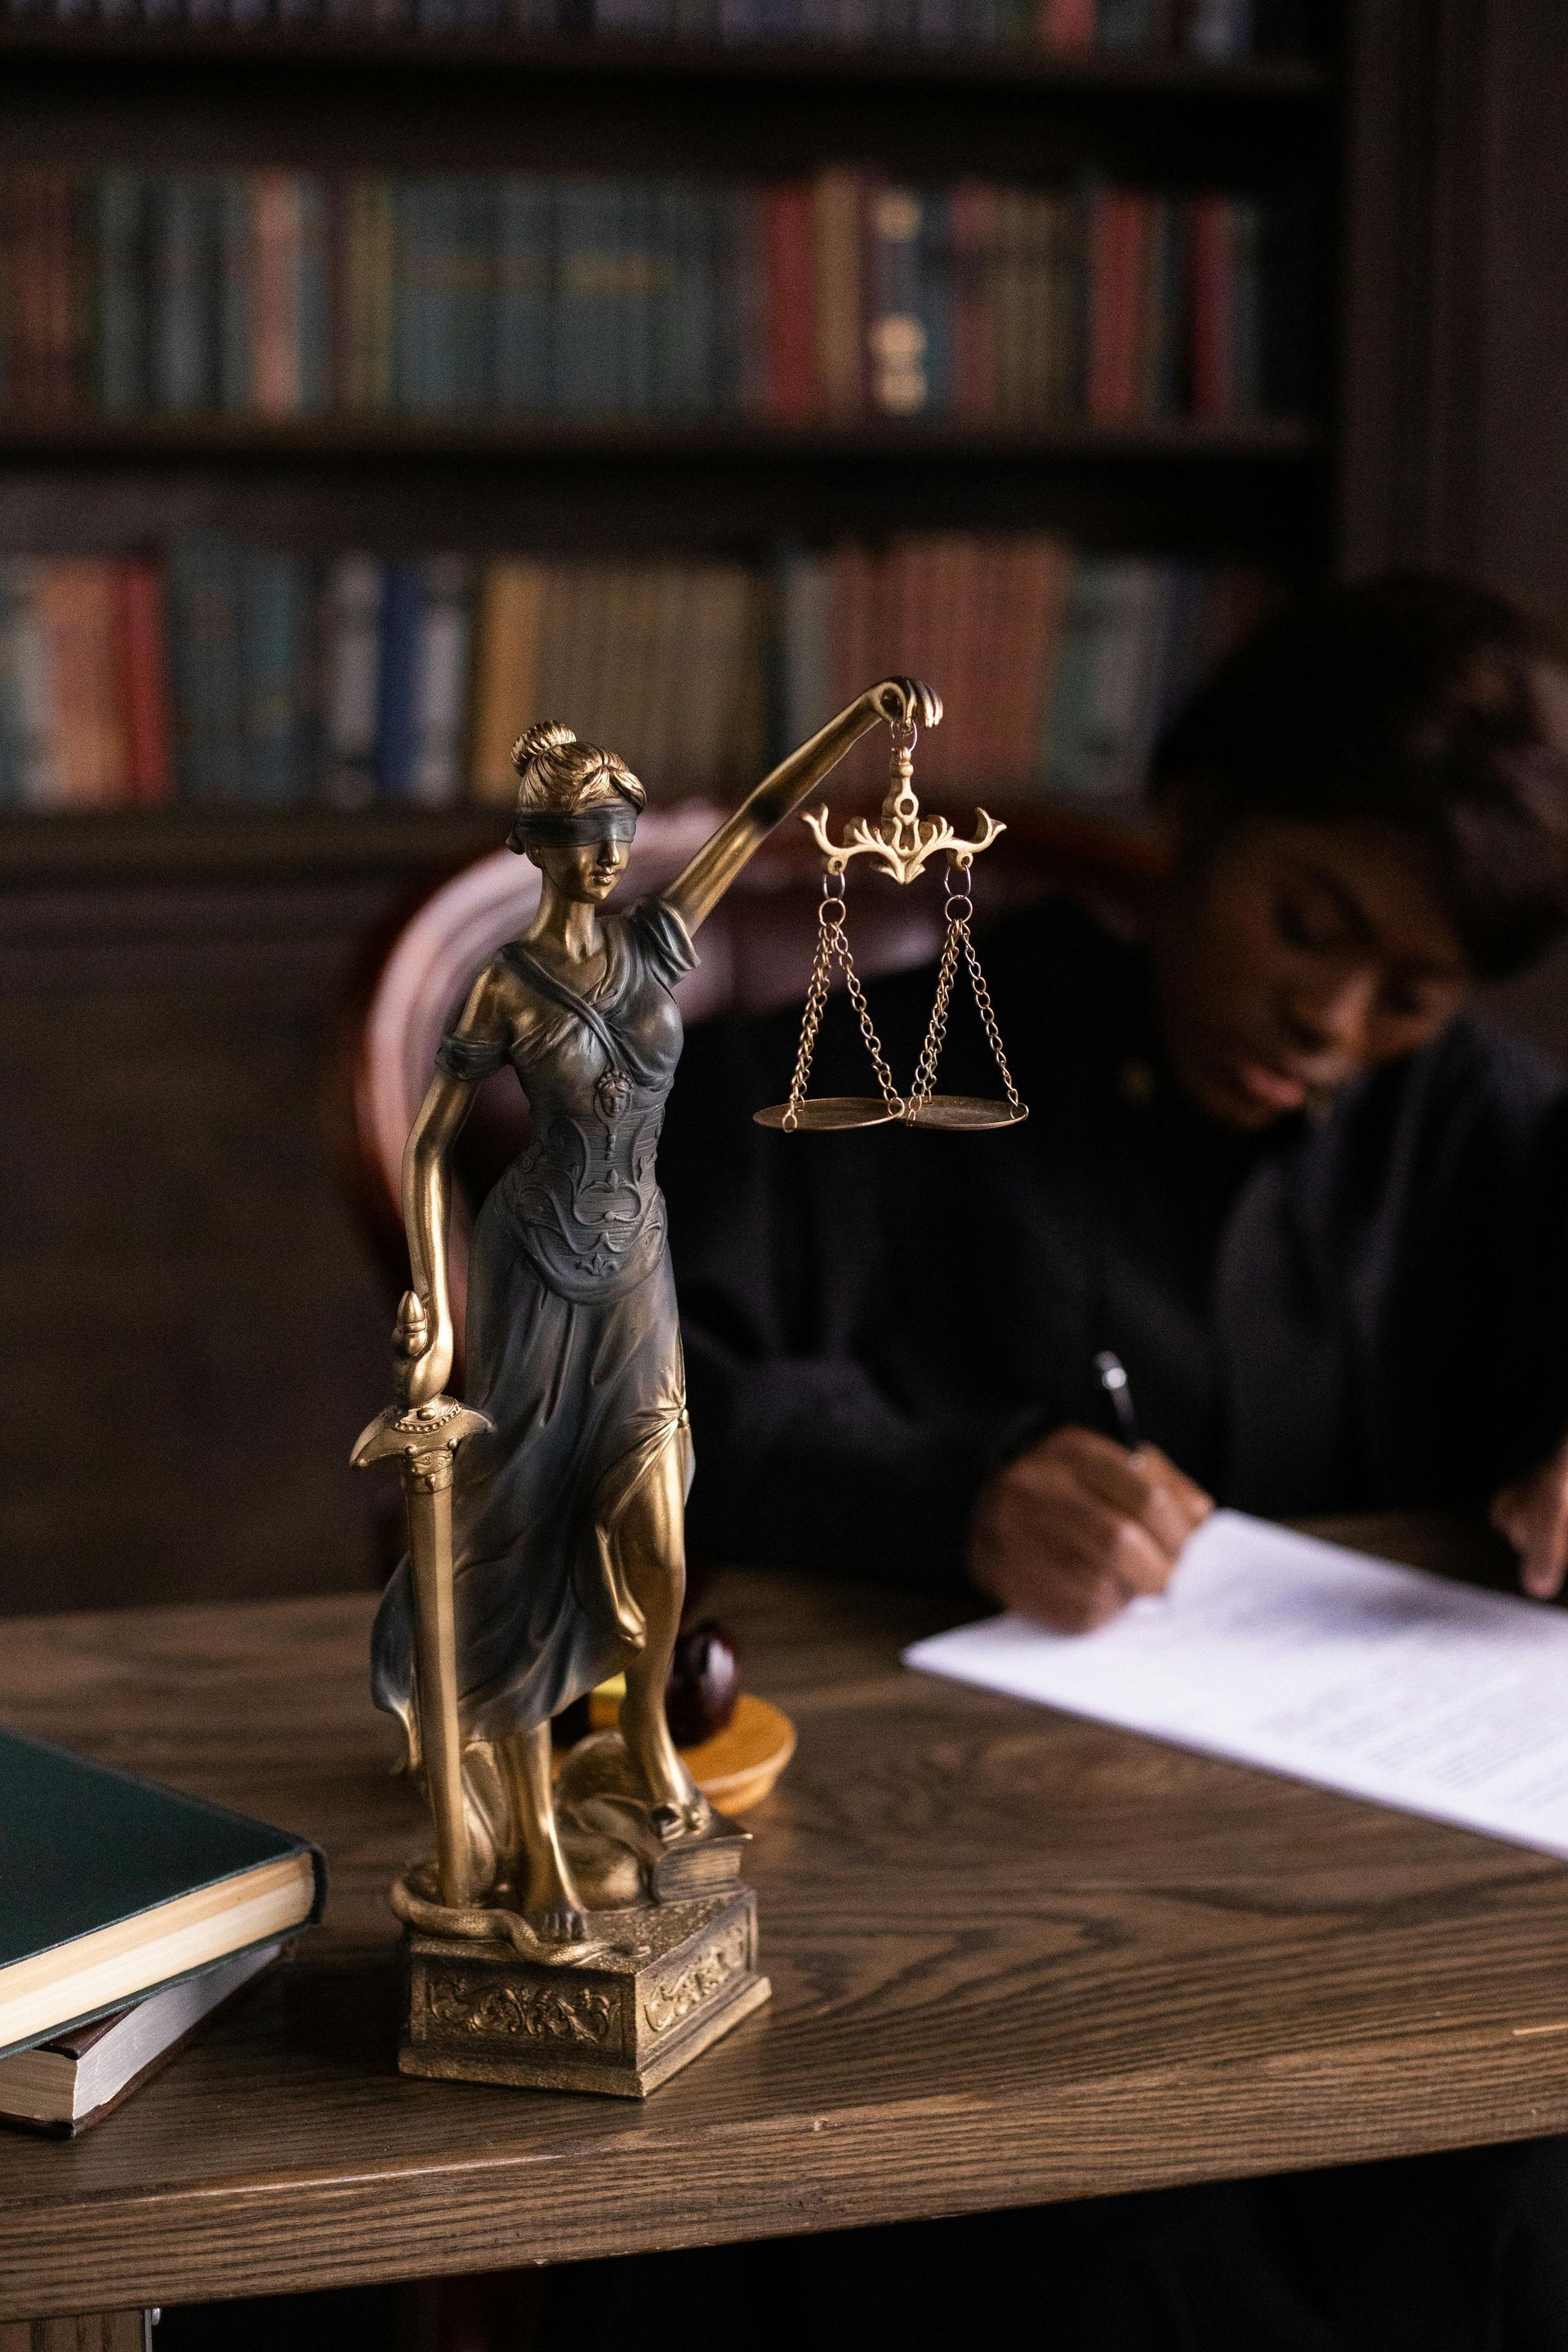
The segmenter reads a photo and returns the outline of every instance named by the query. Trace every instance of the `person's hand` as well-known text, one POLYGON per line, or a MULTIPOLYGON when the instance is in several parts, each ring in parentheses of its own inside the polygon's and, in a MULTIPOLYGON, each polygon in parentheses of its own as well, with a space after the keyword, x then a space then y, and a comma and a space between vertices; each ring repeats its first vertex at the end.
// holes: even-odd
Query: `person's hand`
POLYGON ((395 1348, 400 1359, 398 1387, 405 1406, 414 1408, 431 1402, 442 1393, 452 1370, 454 1337, 449 1321, 432 1313, 428 1305, 416 1292, 405 1292, 399 1307, 395 1334, 395 1348))
POLYGON ((915 725, 927 731, 940 724, 943 713, 941 697, 924 682, 905 677, 888 678, 868 690, 868 698, 882 717, 892 724, 915 725))
POLYGON ((1568 1442, 1566 1438, 1546 1462, 1496 1494, 1489 1507, 1489 1520, 1520 1554, 1520 1581, 1524 1591, 1533 1597, 1550 1600, 1561 1591, 1568 1567, 1568 1442))
POLYGON ((1213 1500, 1152 1444, 1132 1453, 1084 1427, 1068 1425, 995 1473, 982 1490, 971 1517, 966 1562, 972 1581, 1004 1606, 1061 1632, 1082 1633, 1100 1625, 1138 1595, 1163 1592, 1188 1538, 1215 1508, 1213 1500))

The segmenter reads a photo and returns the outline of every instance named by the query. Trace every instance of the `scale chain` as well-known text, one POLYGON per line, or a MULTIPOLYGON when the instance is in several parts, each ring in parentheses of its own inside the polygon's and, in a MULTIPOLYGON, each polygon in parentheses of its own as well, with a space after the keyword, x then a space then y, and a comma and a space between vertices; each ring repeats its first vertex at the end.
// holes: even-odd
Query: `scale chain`
POLYGON ((908 1108, 898 1090, 887 1063, 847 940, 843 936, 840 918, 838 950, 844 970, 847 989, 856 1011, 858 1019, 888 1112, 895 1119, 904 1119, 908 1108))
POLYGON ((826 918, 828 900, 826 896, 818 913, 819 931, 803 1017, 802 1028, 787 1106, 783 1123, 784 1132, 792 1133, 797 1129, 826 995, 833 958, 826 918))
POLYGON ((950 922, 941 955, 931 1017, 917 1069, 910 1097, 910 1112, 922 1108, 931 1097, 945 1036, 948 1008, 958 955, 959 931, 957 925, 950 922))
POLYGON ((970 929, 973 904, 968 860, 950 869, 946 907, 947 929, 939 966, 931 1013, 910 1099, 909 1115, 912 1117, 928 1106, 933 1092, 937 1070, 945 1040, 952 991, 961 952, 967 969, 977 1010, 1011 1109, 1016 1114, 1023 1107, 1005 1055, 988 988, 970 929))
POLYGON ((1021 1097, 1013 1077, 1003 1044, 986 982, 965 919, 962 926, 963 952, 969 970, 973 993, 1011 1109, 1016 1114, 1022 1110, 1021 1097))
POLYGON ((797 1129, 834 963, 841 963, 848 994, 889 1116, 903 1119, 906 1108, 883 1053, 845 930, 846 903, 842 889, 832 891, 825 876, 823 899, 818 910, 819 933, 804 1013, 800 1040, 783 1129, 788 1134, 797 1129))

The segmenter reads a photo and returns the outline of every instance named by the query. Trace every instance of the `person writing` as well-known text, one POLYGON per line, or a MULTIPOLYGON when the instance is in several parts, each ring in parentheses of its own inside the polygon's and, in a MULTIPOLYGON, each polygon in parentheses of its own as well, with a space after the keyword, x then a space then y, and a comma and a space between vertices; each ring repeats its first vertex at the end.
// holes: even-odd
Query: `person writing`
MULTIPOLYGON (((696 1031, 662 1150, 699 1468, 688 1523, 694 1553, 979 1591, 1053 1627, 1085 1633, 1179 1575, 1184 1545, 1217 1501, 1271 1517, 1419 1507, 1487 1510, 1515 1548, 1523 1591, 1551 1599, 1568 1563, 1568 1084, 1470 1013, 1482 984, 1528 965, 1568 928, 1568 658, 1546 631, 1500 599, 1449 581, 1395 576, 1326 592, 1273 620, 1231 656, 1164 734, 1150 779, 1171 856, 1134 937, 1061 898, 996 927, 984 963, 1029 1122, 984 1140, 889 1128, 800 1141, 746 1125, 747 1112, 781 1096, 795 1048, 795 1015, 696 1031), (1096 1358, 1119 1358, 1138 1400, 1137 1447, 1112 1441, 1096 1358), (743 1154, 702 1150, 719 1122, 743 1154)), ((1050 2335, 1079 2352, 1228 2352, 1237 2345, 1365 2352, 1555 2352, 1568 2338, 1568 2138, 942 2222, 811 2243, 812 2292, 876 2309, 889 2336, 917 2347, 1012 2332, 1048 2281, 1050 2335)), ((872 1010, 894 1069, 912 1068, 931 997, 930 970, 879 982, 872 1010)), ((866 1091, 858 1031, 840 1003, 825 1022, 814 1083, 824 1093, 866 1091)), ((954 1091, 993 1092, 983 1040, 954 1024, 942 1081, 954 1091)))
MULTIPOLYGON (((1214 1499, 1273 1517, 1405 1507, 1486 1507, 1518 1550, 1524 1591, 1549 1598, 1568 1568, 1567 1090, 1536 1058, 1469 1016, 1479 986, 1530 963, 1568 927, 1568 665, 1547 632, 1501 600, 1451 582, 1404 576, 1331 590, 1277 617, 1228 659, 1163 736, 1150 782, 1172 855, 1135 940, 1058 898, 995 928, 985 958, 1030 1123, 985 1142, 887 1129, 801 1141, 746 1126, 745 1112, 778 1096, 794 1048, 794 1015, 698 1031, 663 1150, 699 1453, 690 1538, 708 1557, 810 1564, 924 1585, 962 1582, 1058 1629, 1087 1630, 1166 1581, 1214 1499), (1132 1454, 1108 1436, 1093 1360, 1108 1348, 1127 1366, 1145 1440, 1132 1454), (720 1169, 700 1140, 718 1120, 750 1144, 720 1169)), ((912 1066, 931 990, 925 971, 879 982, 873 1009, 895 1067, 912 1066)), ((821 1091, 864 1091, 858 1034, 836 1003, 817 1054, 821 1091)), ((970 1075, 957 1021, 943 1082, 986 1091, 977 1030, 970 1075)))

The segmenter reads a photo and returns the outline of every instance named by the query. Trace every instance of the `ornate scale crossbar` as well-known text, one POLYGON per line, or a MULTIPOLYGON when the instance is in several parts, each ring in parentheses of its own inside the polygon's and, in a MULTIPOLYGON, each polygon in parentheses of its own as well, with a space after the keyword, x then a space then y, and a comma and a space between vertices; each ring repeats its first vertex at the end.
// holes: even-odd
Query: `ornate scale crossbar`
POLYGON ((890 786, 875 826, 866 817, 851 820, 838 844, 830 838, 826 803, 803 817, 824 856, 823 898, 818 909, 818 933, 789 1099, 754 1113, 757 1122, 786 1131, 847 1129, 891 1123, 952 1129, 980 1129, 1013 1126, 1028 1116, 1012 1076, 971 928, 973 859, 994 844, 1005 826, 977 809, 973 838, 959 836, 946 820, 922 815, 913 786, 914 723, 893 724, 890 786), (886 1058, 852 955, 847 929, 846 882, 850 861, 862 855, 902 887, 910 884, 939 856, 946 856, 945 928, 931 1016, 909 1096, 900 1095, 886 1058), (840 969, 879 1088, 879 1097, 810 1097, 805 1090, 835 967, 840 969), (934 1087, 960 966, 966 973, 1005 1098, 938 1094, 934 1087))

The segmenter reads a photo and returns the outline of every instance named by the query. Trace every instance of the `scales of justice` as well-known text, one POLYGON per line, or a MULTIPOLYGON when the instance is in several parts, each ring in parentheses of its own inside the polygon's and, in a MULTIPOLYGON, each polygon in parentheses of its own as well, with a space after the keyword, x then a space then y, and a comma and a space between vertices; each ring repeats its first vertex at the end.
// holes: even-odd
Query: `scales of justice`
POLYGON ((477 976, 409 1134, 402 1187, 413 1284, 397 1314, 398 1398, 358 1439, 353 1462, 395 1461, 406 1503, 409 1546, 383 1598, 373 1643, 373 1696, 400 1720, 436 1832, 434 1859, 411 1865, 391 1892, 405 1929, 406 2001, 398 2065, 415 2075, 644 2096, 770 1998, 757 1958, 756 1898, 741 1875, 749 1833, 708 1804, 670 1738, 664 1698, 684 1597, 683 1511, 692 1467, 679 1325, 654 1150, 683 1037, 673 987, 697 961, 694 935, 763 840, 875 726, 890 729, 892 781, 877 824, 857 818, 835 844, 825 805, 805 817, 826 862, 816 947, 789 1100, 756 1115, 784 1132, 888 1124, 957 1129, 1009 1126, 1024 1117, 971 934, 971 865, 1004 828, 979 811, 972 839, 921 812, 912 784, 916 732, 942 715, 930 688, 899 677, 870 688, 772 772, 658 895, 600 916, 624 869, 645 792, 623 761, 554 723, 531 727, 513 750, 520 793, 509 844, 541 869, 535 919, 477 976), (907 1096, 889 1067, 847 942, 846 877, 861 856, 905 886, 946 858, 945 931, 930 1025, 907 1096), (510 1062, 530 1099, 533 1138, 490 1192, 470 1250, 467 1404, 445 1393, 454 1358, 447 1269, 452 1149, 479 1081, 510 1062), (810 1097, 806 1085, 834 968, 841 969, 878 1084, 875 1096, 810 1097), (967 974, 1004 1090, 996 1100, 939 1095, 934 1082, 960 968, 967 974), (619 1723, 553 1756, 552 1720, 614 1675, 626 1677, 619 1723))

